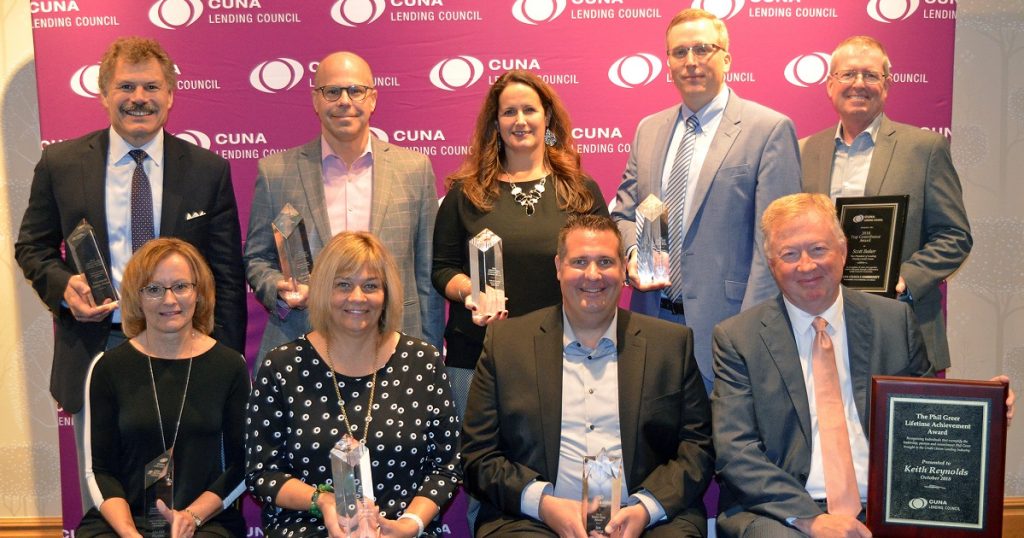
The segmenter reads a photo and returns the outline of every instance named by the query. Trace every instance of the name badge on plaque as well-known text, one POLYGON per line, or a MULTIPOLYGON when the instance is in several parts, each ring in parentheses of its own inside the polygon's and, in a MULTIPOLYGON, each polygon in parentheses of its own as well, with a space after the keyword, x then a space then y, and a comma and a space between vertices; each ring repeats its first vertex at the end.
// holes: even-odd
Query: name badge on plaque
POLYGON ((847 257, 843 273, 842 284, 850 288, 895 298, 899 274, 904 233, 909 199, 909 195, 836 198, 836 207, 839 220, 847 240, 847 257))
POLYGON ((621 505, 622 481, 622 467, 620 458, 609 457, 606 450, 602 449, 597 456, 584 456, 582 491, 582 513, 585 529, 589 536, 605 536, 605 528, 611 519, 617 512, 621 505))
POLYGON ((470 274, 472 289, 472 298, 477 307, 476 315, 493 315, 505 309, 505 295, 503 271, 502 246, 502 239, 490 230, 486 228, 469 241, 470 274))
POLYGON ((169 508, 173 508, 173 447, 161 454, 144 466, 144 483, 145 493, 144 498, 146 519, 149 525, 149 532, 147 536, 151 538, 167 538, 170 534, 170 523, 165 519, 156 506, 156 501, 161 500, 169 508))
MULTIPOLYGON (((278 251, 281 269, 284 279, 289 281, 293 284, 308 284, 313 266, 313 258, 303 217, 290 203, 286 203, 277 217, 273 220, 272 225, 276 247, 278 251)), ((297 290, 288 294, 299 296, 297 290)))
POLYGON ((658 283, 667 283, 669 279, 668 228, 668 217, 666 205, 656 196, 651 193, 638 207, 636 213, 637 247, 637 255, 639 283, 646 286, 658 283))
POLYGON ((91 289, 91 294, 96 305, 102 305, 107 299, 118 301, 118 295, 113 286, 110 275, 97 241, 94 228, 83 218, 65 241, 66 247, 71 256, 77 271, 83 273, 91 289))
POLYGON ((369 449, 346 433, 330 451, 330 457, 337 514, 343 530, 348 538, 373 538, 377 536, 376 515, 373 508, 374 498, 369 449))

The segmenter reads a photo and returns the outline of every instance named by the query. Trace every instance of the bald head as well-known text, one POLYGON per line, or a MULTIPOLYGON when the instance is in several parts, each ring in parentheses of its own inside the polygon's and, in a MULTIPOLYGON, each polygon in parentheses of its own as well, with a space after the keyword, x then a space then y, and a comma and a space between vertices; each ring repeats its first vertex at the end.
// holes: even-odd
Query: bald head
POLYGON ((352 52, 336 52, 325 57, 319 64, 315 78, 316 87, 312 92, 313 107, 321 122, 321 132, 333 151, 350 166, 364 150, 368 142, 369 132, 369 121, 375 109, 377 96, 370 67, 364 59, 352 52))
POLYGON ((370 66, 361 56, 351 52, 343 51, 333 53, 327 56, 320 61, 315 78, 315 82, 317 86, 332 84, 343 85, 358 84, 368 86, 373 86, 373 78, 370 66), (348 84, 341 84, 333 81, 337 76, 351 80, 348 84))

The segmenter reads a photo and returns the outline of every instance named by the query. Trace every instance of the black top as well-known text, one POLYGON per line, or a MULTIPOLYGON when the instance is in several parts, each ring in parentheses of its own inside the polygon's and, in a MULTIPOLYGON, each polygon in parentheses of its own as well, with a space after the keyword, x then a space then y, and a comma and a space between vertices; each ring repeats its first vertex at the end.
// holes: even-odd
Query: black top
MULTIPOLYGON (((510 193, 512 184, 499 181, 500 193, 490 212, 481 212, 462 194, 461 183, 453 184, 440 206, 434 227, 432 277, 433 286, 443 295, 449 281, 460 273, 470 274, 468 241, 486 227, 502 238, 506 306, 510 317, 522 315, 538 309, 561 303, 561 294, 554 263, 558 233, 571 213, 559 208, 554 185, 548 176, 545 191, 536 205, 533 216, 527 216, 526 208, 518 204, 510 193)), ((447 354, 446 363, 449 367, 473 369, 480 354, 485 328, 473 324, 470 311, 461 304, 450 302, 448 320, 445 332, 447 354)), ((599 188, 589 177, 585 182, 595 201, 589 213, 607 216, 608 212, 599 188)), ((540 180, 516 183, 527 194, 540 180)))
MULTIPOLYGON (((327 535, 321 519, 303 511, 278 508, 273 504, 281 488, 292 477, 312 486, 333 483, 329 452, 344 433, 344 424, 328 366, 304 336, 269 352, 258 369, 249 403, 247 433, 247 486, 263 505, 262 520, 267 536, 327 535)), ((425 341, 403 334, 394 354, 378 372, 368 444, 376 504, 388 519, 397 519, 415 496, 425 496, 442 508, 453 497, 461 480, 458 446, 459 431, 450 386, 439 352, 425 341)), ((356 428, 354 438, 363 439, 371 376, 351 377, 335 374, 351 425, 356 428)), ((439 531, 441 524, 428 522, 428 530, 439 531)))
MULTIPOLYGON (((138 525, 144 531, 144 467, 164 451, 148 362, 152 365, 165 437, 169 448, 173 438, 187 378, 188 388, 174 451, 174 509, 185 508, 205 491, 210 491, 230 504, 241 494, 244 471, 243 435, 245 407, 250 388, 248 372, 243 356, 219 343, 191 360, 149 358, 127 342, 97 357, 87 378, 86 392, 85 427, 91 438, 85 449, 86 477, 96 507, 108 498, 125 498, 138 525)), ((239 535, 244 535, 244 525, 238 511, 230 507, 209 520, 227 527, 239 535)), ((108 528, 97 508, 93 508, 83 518, 81 527, 108 528)))

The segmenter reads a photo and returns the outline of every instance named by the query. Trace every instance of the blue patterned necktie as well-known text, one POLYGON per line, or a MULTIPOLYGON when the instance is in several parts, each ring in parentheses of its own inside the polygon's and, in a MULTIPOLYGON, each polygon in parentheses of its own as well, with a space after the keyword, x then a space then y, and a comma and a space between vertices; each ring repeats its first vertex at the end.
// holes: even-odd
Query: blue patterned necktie
POLYGON ((133 149, 128 154, 137 162, 132 176, 131 191, 131 228, 132 252, 137 251, 141 246, 154 237, 154 216, 152 194, 148 177, 145 172, 143 164, 147 156, 146 151, 139 149, 133 149))
POLYGON ((696 132, 699 126, 699 121, 695 115, 691 115, 686 120, 686 130, 679 145, 672 167, 668 183, 665 202, 668 206, 669 214, 669 233, 670 275, 672 285, 668 293, 669 297, 673 302, 677 302, 681 299, 683 291, 682 256, 684 213, 690 167, 695 147, 696 132))

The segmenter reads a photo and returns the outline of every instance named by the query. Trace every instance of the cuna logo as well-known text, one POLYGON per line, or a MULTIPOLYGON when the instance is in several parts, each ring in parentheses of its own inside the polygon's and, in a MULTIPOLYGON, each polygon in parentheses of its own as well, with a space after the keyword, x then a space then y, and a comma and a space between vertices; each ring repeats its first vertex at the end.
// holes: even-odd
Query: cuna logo
POLYGON ((661 72, 661 61, 659 57, 649 53, 637 53, 632 55, 620 57, 610 67, 608 73, 609 80, 617 86, 628 89, 649 84, 655 80, 661 72))
POLYGON ((885 23, 889 23, 907 19, 919 8, 919 0, 869 0, 867 7, 867 13, 874 20, 885 23))
POLYGON ((806 87, 819 84, 825 81, 828 75, 829 64, 831 58, 830 54, 822 52, 814 52, 814 53, 798 55, 787 64, 784 71, 785 79, 790 83, 799 87, 806 87))
POLYGON ((713 14, 721 20, 729 19, 738 14, 744 6, 744 0, 693 0, 691 4, 691 8, 696 8, 703 9, 713 14))
POLYGON ((378 19, 383 13, 385 9, 385 4, 384 0, 337 0, 331 7, 330 13, 333 20, 340 25, 348 27, 355 27, 372 23, 378 19))
POLYGON ((384 142, 389 142, 390 138, 388 134, 384 131, 378 128, 374 127, 370 127, 369 129, 372 134, 378 139, 384 142))
POLYGON ((211 140, 207 134, 197 130, 185 130, 175 134, 176 137, 208 150, 211 146, 211 140))
POLYGON ((88 98, 94 98, 100 96, 100 91, 98 79, 99 71, 99 64, 81 66, 74 72, 70 80, 70 86, 73 92, 80 96, 88 98))
POLYGON ((512 14, 515 19, 525 24, 534 25, 550 22, 557 18, 564 10, 566 6, 566 0, 516 0, 512 8, 512 14))
POLYGON ((461 55, 456 57, 442 60, 432 67, 429 77, 431 83, 437 88, 448 91, 470 87, 481 78, 484 68, 483 63, 477 58, 466 55, 461 55))
POLYGON ((254 67, 250 74, 250 84, 256 89, 265 93, 275 93, 291 89, 300 82, 304 73, 302 65, 297 61, 293 59, 281 57, 276 59, 262 62, 254 67))
POLYGON ((150 8, 148 15, 150 22, 160 28, 172 30, 189 26, 196 22, 203 13, 203 5, 201 0, 157 0, 150 8))

